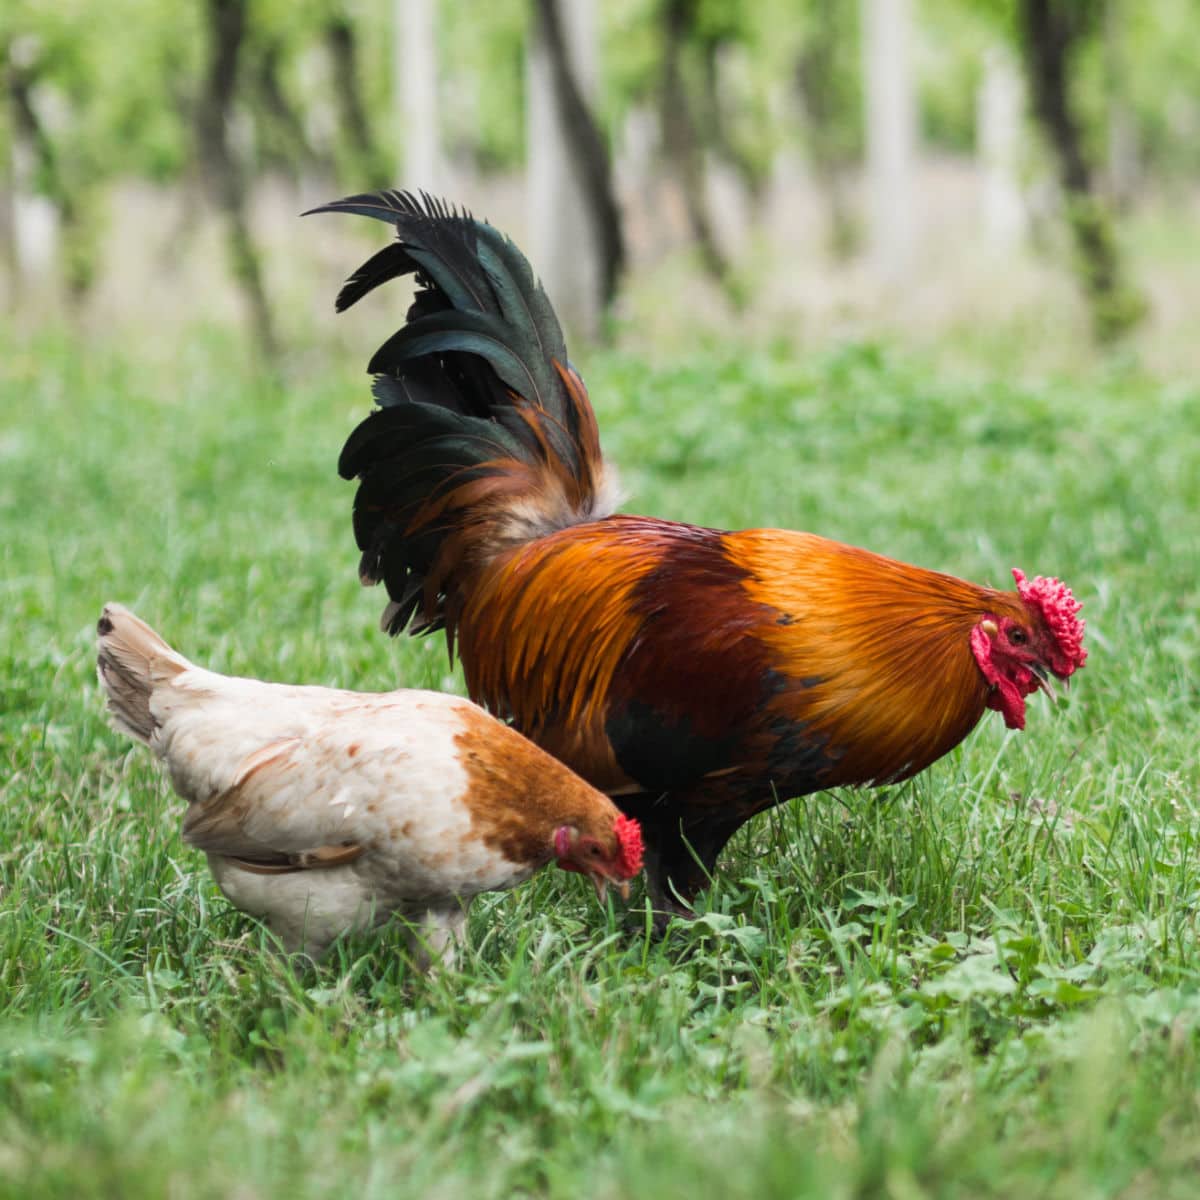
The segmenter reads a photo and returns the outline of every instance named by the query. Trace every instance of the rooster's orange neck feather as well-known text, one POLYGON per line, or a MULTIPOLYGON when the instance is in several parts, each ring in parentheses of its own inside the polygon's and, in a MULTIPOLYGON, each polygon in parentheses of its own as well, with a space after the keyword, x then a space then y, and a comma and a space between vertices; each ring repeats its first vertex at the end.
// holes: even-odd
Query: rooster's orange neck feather
MULTIPOLYGON (((855 747, 855 756, 836 761, 827 784, 908 778, 961 742, 982 716, 989 690, 970 649, 970 631, 986 614, 1022 614, 1017 597, 811 535, 759 529, 728 536, 731 557, 750 572, 744 587, 749 599, 780 609, 785 620, 759 631, 788 677, 806 689, 803 717, 825 737, 834 757, 841 747, 855 747)), ((795 705, 795 693, 778 702, 795 705)))

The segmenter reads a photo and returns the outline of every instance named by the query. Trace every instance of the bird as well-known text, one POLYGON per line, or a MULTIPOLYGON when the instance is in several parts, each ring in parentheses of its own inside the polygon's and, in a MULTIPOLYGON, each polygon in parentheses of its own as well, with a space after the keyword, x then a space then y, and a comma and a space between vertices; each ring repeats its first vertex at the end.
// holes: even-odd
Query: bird
POLYGON ((625 894, 642 863, 640 831, 609 799, 528 740, 462 696, 419 690, 366 693, 225 676, 192 664, 126 607, 109 602, 98 621, 98 674, 113 725, 152 750, 166 765, 174 790, 189 803, 181 827, 184 842, 205 852, 213 878, 233 906, 264 920, 287 953, 302 951, 318 961, 344 933, 381 927, 395 914, 406 919, 408 943, 418 967, 453 964, 471 899, 480 892, 513 888, 550 862, 589 877, 603 903, 608 885, 625 894))
POLYGON ((983 586, 809 533, 774 529, 723 530, 619 512, 620 487, 601 450, 597 423, 583 380, 571 364, 555 312, 523 253, 493 226, 429 195, 389 191, 348 197, 311 211, 364 215, 394 225, 397 237, 350 276, 336 299, 340 313, 392 278, 414 275, 417 288, 405 322, 369 359, 376 408, 350 432, 337 464, 344 479, 359 481, 352 513, 363 585, 384 583, 389 597, 380 625, 389 634, 445 631, 451 656, 458 652, 470 696, 601 789, 642 826, 648 891, 660 924, 692 913, 727 841, 748 819, 780 802, 830 788, 893 785, 917 775, 961 742, 990 708, 1012 729, 1024 729, 1027 696, 1068 678, 1086 662, 1080 603, 1059 579, 1014 572, 1015 591, 983 586))

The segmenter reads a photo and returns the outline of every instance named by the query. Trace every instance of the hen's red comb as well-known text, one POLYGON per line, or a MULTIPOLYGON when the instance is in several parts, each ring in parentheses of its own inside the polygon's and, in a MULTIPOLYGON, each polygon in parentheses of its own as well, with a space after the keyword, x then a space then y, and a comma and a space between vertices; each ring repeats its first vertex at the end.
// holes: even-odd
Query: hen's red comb
POLYGON ((617 868, 618 874, 623 878, 632 878, 643 868, 643 841, 639 822, 622 814, 618 814, 615 825, 615 830, 618 843, 617 868))
POLYGON ((1085 630, 1085 622, 1077 616, 1081 606, 1067 586, 1057 579, 1038 576, 1030 582, 1018 568, 1012 568, 1020 599, 1039 613, 1056 643, 1063 663, 1052 664, 1059 675, 1066 676, 1086 663, 1087 653, 1082 644, 1085 630))

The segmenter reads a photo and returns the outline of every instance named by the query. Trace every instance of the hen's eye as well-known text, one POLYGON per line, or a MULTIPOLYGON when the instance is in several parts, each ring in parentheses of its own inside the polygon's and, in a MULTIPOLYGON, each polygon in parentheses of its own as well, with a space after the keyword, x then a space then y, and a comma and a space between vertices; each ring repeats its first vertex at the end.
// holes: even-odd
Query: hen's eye
POLYGON ((1028 639, 1024 631, 1019 628, 1013 628, 1009 634, 1009 640, 1012 644, 1019 645, 1025 644, 1028 639))

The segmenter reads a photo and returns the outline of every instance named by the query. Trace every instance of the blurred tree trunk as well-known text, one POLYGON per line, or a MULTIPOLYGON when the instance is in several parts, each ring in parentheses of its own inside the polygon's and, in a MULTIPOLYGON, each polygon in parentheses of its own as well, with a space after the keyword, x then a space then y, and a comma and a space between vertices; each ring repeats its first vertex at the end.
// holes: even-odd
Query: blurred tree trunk
POLYGON ((984 54, 984 70, 978 93, 976 113, 976 147, 982 178, 981 213, 984 238, 995 252, 1008 253, 1021 242, 1027 225, 1025 204, 1022 194, 1019 169, 1024 125, 1025 94, 1018 67, 1007 48, 992 47, 984 54))
MULTIPOLYGON (((97 214, 85 202, 91 180, 70 180, 61 154, 41 119, 34 98, 40 66, 33 55, 23 61, 12 42, 5 49, 3 65, 5 90, 7 94, 13 155, 25 148, 33 165, 30 174, 37 176, 40 192, 49 202, 57 216, 59 257, 67 300, 76 309, 84 303, 95 279, 97 214)), ((14 261, 18 274, 22 271, 19 223, 14 212, 14 261)), ((19 205, 18 196, 14 194, 13 205, 19 205)), ((18 193, 23 181, 16 179, 18 193)))
POLYGON ((270 141, 260 148, 259 167, 267 166, 294 178, 298 169, 318 163, 318 156, 309 141, 302 118, 286 92, 281 77, 285 48, 279 36, 258 43, 247 57, 252 67, 252 85, 260 111, 272 135, 270 141))
POLYGON ((0 165, 0 263, 3 267, 6 282, 5 307, 13 311, 17 309, 22 294, 17 222, 18 191, 21 186, 17 162, 18 153, 16 123, 10 78, 13 67, 11 60, 11 39, 0 40, 0 82, 3 88, 3 103, 0 112, 3 118, 4 150, 3 161, 0 165))
POLYGON ((1092 174, 1084 152, 1081 131, 1070 102, 1069 79, 1072 52, 1097 23, 1098 7, 1096 0, 1020 0, 1020 35, 1035 115, 1056 157, 1069 222, 1097 337, 1106 342, 1131 329, 1145 313, 1145 301, 1124 279, 1111 216, 1093 186, 1092 174))
MULTIPOLYGON (((0 159, 0 269, 3 273, 6 286, 3 301, 4 307, 11 311, 16 309, 19 295, 15 221, 16 177, 11 127, 4 129, 4 152, 0 159)), ((6 55, 5 48, 0 45, 0 55, 6 55)))
POLYGON ((535 18, 528 59, 529 99, 529 172, 531 240, 536 249, 537 266, 556 305, 561 308, 568 322, 593 339, 601 333, 601 313, 613 298, 624 261, 624 245, 607 142, 588 104, 587 93, 597 88, 596 47, 593 0, 535 0, 535 18))
POLYGON ((902 284, 912 269, 915 244, 914 165, 915 154, 916 104, 910 61, 911 10, 909 0, 863 0, 862 16, 866 110, 867 176, 872 251, 881 276, 890 283, 902 284))
POLYGON ((854 66, 846 61, 853 46, 853 7, 842 0, 814 0, 812 21, 796 61, 795 78, 808 129, 808 147, 814 175, 827 205, 829 225, 828 243, 835 258, 846 259, 857 249, 860 233, 853 205, 850 172, 855 156, 850 127, 858 118, 857 110, 851 115, 843 81, 853 74, 854 66))
POLYGON ((769 172, 752 157, 739 142, 730 127, 724 95, 725 91, 723 64, 728 60, 724 57, 732 48, 730 40, 709 36, 702 39, 699 47, 702 69, 701 113, 703 126, 707 131, 707 143, 715 154, 736 171, 753 204, 758 205, 765 195, 769 172))
POLYGON ((357 31, 351 20, 343 14, 335 13, 328 18, 324 27, 324 37, 331 64, 334 95, 343 142, 347 148, 351 174, 362 177, 357 186, 376 188, 387 186, 391 176, 377 142, 362 93, 359 46, 357 31))
POLYGON ((393 81, 398 129, 403 139, 398 159, 402 166, 403 187, 410 189, 421 189, 433 193, 439 189, 443 172, 439 134, 437 51, 435 0, 394 0, 394 64, 393 81))
POLYGON ((244 175, 230 142, 228 127, 238 87, 240 60, 246 33, 247 0, 204 0, 208 39, 208 58, 206 75, 196 110, 196 129, 201 171, 210 198, 224 218, 233 273, 247 303, 256 344, 266 361, 276 360, 278 347, 258 254, 249 222, 247 190, 244 175))
POLYGON ((663 49, 661 91, 661 120, 665 154, 681 188, 691 235, 699 248, 702 262, 707 272, 728 292, 731 279, 730 265, 716 239, 708 206, 703 144, 689 95, 684 72, 683 56, 696 24, 699 0, 665 0, 662 11, 663 49))
POLYGON ((1129 100, 1128 77, 1125 45, 1128 34, 1125 5, 1119 0, 1104 0, 1104 55, 1107 92, 1107 181, 1108 193, 1117 212, 1127 212, 1132 206, 1140 184, 1138 126, 1129 100))

